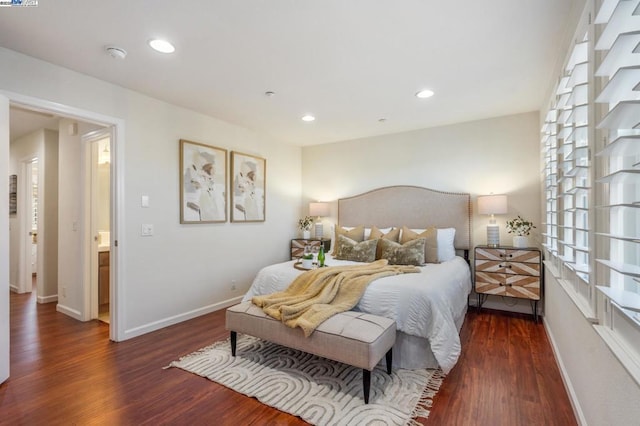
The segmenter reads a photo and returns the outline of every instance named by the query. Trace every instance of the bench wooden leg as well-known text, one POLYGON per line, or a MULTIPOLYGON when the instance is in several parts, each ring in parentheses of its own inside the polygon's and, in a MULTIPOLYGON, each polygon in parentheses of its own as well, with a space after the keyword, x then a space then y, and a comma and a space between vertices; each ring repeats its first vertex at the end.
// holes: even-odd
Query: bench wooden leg
POLYGON ((369 399, 370 387, 371 377, 371 373, 368 369, 363 369, 363 380, 364 398, 365 404, 368 404, 369 399))
POLYGON ((231 351, 233 357, 235 357, 236 353, 237 334, 235 331, 231 331, 230 333, 231 351))
POLYGON ((392 368, 392 348, 390 348, 388 352, 386 354, 386 359, 387 373, 390 374, 391 374, 392 368))

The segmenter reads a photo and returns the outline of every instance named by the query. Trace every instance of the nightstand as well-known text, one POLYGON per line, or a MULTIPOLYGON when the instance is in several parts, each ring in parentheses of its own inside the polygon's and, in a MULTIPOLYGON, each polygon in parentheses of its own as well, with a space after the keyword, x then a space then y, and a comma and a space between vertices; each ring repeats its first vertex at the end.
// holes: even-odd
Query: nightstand
POLYGON ((331 247, 331 239, 325 238, 320 239, 318 238, 295 238, 291 240, 290 247, 291 260, 301 258, 304 253, 304 247, 307 245, 319 247, 323 244, 325 253, 328 253, 331 247))
POLYGON ((542 254, 538 248, 519 248, 502 246, 498 247, 476 246, 474 252, 474 278, 475 288, 478 298, 478 308, 479 310, 488 296, 492 295, 531 300, 534 319, 537 323, 538 317, 537 305, 541 297, 542 282, 541 271, 542 254))

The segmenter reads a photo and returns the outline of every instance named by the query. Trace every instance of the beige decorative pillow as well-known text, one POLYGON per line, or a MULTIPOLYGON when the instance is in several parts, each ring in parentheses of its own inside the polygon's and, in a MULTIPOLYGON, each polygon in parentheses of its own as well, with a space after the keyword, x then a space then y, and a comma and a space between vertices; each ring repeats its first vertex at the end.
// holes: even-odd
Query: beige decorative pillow
POLYGON ((368 239, 372 239, 383 238, 396 242, 398 242, 400 234, 400 228, 393 228, 388 232, 386 234, 381 231, 377 226, 372 226, 370 235, 368 239))
POLYGON ((401 234, 400 243, 403 244, 409 241, 419 238, 426 238, 425 247, 425 263, 439 263, 438 258, 438 242, 437 237, 438 235, 437 228, 433 227, 428 228, 423 232, 418 234, 405 226, 403 226, 401 234))
MULTIPOLYGON (((368 239, 386 239, 394 242, 398 242, 400 234, 400 228, 393 228, 385 234, 380 229, 373 225, 368 239)), ((381 259, 381 247, 379 243, 376 252, 376 260, 381 259)))
POLYGON ((338 226, 335 227, 335 232, 334 249, 332 255, 336 255, 336 248, 338 244, 339 235, 343 235, 352 240, 358 242, 364 241, 364 227, 365 226, 361 225, 348 230, 338 226))
POLYGON ((422 266, 425 262, 424 258, 426 239, 424 238, 418 238, 409 241, 402 245, 387 239, 379 239, 378 246, 381 247, 382 258, 388 260, 390 265, 409 265, 422 266))
POLYGON ((378 241, 377 239, 357 242, 343 235, 337 235, 336 248, 335 246, 333 257, 340 260, 347 260, 359 262, 371 262, 375 261, 376 249, 378 241))

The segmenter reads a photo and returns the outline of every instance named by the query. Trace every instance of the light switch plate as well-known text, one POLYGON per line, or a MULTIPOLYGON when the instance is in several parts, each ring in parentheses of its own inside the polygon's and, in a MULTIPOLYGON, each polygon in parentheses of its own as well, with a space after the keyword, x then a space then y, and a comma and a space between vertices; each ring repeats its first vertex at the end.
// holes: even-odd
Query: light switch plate
POLYGON ((141 200, 141 206, 145 208, 148 208, 149 206, 149 196, 147 195, 142 195, 141 200))
POLYGON ((153 225, 151 224, 142 224, 141 231, 141 235, 144 236, 152 236, 154 231, 153 229, 153 225))

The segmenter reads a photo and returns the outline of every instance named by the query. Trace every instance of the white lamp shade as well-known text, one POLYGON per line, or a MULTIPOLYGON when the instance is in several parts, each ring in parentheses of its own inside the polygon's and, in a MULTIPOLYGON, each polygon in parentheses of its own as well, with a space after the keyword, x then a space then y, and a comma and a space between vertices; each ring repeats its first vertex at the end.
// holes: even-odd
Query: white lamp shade
POLYGON ((506 214, 508 210, 507 207, 507 195, 487 195, 485 196, 479 196, 477 200, 478 204, 478 213, 481 214, 491 215, 494 214, 506 214))
POLYGON ((309 204, 309 215, 315 217, 325 217, 329 215, 329 203, 318 202, 314 202, 309 204))

